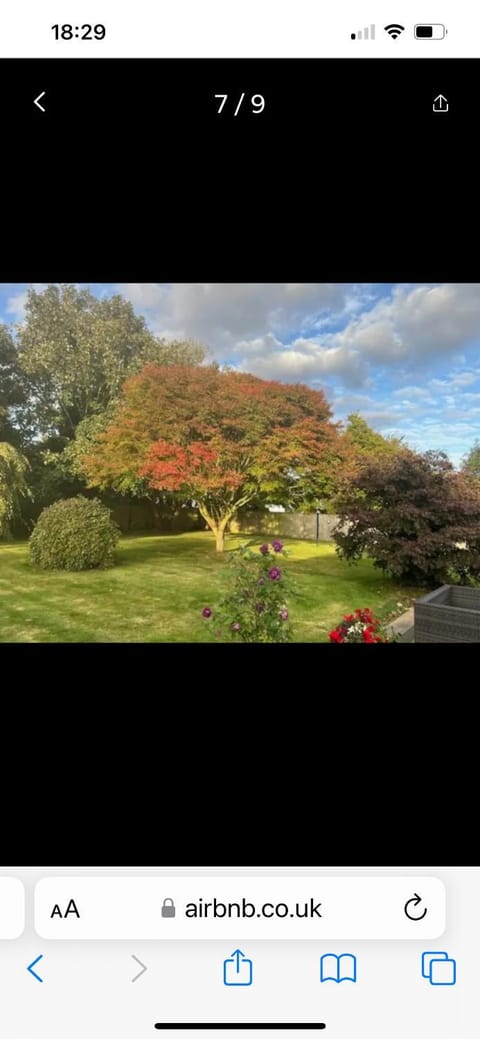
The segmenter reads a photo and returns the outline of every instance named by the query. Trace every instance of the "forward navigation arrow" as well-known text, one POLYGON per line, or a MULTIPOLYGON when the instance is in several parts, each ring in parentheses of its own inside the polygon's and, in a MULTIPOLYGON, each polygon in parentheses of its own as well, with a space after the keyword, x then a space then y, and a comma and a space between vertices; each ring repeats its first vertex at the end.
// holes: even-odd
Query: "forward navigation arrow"
POLYGON ((132 983, 139 979, 147 969, 147 965, 143 964, 141 960, 134 955, 132 953, 132 957, 136 962, 138 964, 142 967, 142 970, 139 972, 131 979, 132 983))

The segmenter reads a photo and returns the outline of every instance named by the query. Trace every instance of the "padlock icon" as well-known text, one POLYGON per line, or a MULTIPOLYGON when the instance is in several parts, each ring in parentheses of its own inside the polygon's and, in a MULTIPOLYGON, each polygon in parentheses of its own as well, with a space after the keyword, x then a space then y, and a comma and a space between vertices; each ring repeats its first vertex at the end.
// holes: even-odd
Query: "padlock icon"
POLYGON ((175 917, 176 911, 174 903, 171 898, 165 898, 162 906, 161 913, 162 917, 175 917))

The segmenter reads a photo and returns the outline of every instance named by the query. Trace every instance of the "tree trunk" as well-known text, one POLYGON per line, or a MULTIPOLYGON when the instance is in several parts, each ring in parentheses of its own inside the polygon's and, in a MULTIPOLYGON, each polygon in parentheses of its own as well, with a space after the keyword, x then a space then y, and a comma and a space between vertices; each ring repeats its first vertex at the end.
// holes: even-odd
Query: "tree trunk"
POLYGON ((220 553, 224 552, 224 538, 225 524, 221 523, 217 525, 215 532, 216 540, 216 551, 220 553))
POLYGON ((225 529, 230 516, 226 515, 219 520, 216 519, 209 514, 206 510, 199 507, 199 511, 214 534, 216 541, 216 550, 219 554, 224 552, 224 539, 225 529))

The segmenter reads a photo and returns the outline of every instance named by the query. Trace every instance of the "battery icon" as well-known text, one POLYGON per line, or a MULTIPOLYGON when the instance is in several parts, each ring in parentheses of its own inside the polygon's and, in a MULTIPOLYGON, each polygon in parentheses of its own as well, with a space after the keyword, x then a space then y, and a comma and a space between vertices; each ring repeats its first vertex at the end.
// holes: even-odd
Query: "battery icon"
POLYGON ((446 32, 444 24, 435 23, 437 24, 417 24, 414 28, 414 35, 416 39, 431 39, 435 40, 444 39, 446 32))

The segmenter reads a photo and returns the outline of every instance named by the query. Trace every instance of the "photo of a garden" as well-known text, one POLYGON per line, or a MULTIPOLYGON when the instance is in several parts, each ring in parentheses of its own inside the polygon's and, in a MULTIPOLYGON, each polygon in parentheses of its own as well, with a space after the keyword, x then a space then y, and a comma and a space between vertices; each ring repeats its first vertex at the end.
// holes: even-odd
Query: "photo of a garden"
POLYGON ((326 643, 330 645, 352 643, 480 642, 480 285, 467 284, 6 284, 0 285, 0 643, 326 643))

